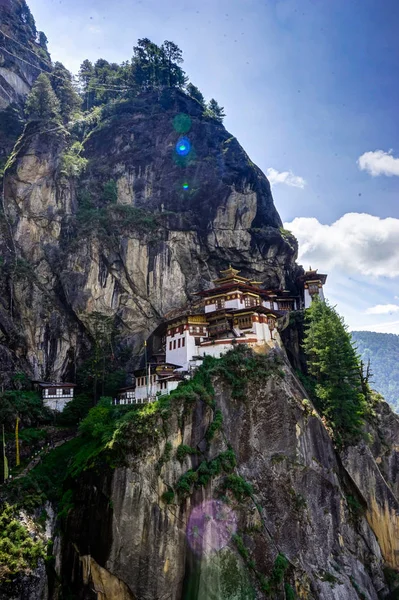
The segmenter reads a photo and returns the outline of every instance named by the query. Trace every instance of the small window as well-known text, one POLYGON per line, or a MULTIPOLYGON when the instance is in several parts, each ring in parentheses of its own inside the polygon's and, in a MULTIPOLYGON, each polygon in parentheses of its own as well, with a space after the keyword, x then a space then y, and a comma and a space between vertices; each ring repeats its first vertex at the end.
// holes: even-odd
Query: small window
POLYGON ((176 349, 176 340, 174 340, 173 343, 173 349, 176 349))
POLYGON ((181 346, 181 340, 179 337, 178 342, 178 348, 182 347, 181 346))
POLYGON ((172 341, 170 341, 169 344, 169 350, 172 350, 172 341))
POLYGON ((64 396, 68 396, 70 394, 70 390, 68 389, 62 389, 62 395, 64 396))
POLYGON ((186 346, 185 345, 185 338, 182 338, 182 347, 186 346))

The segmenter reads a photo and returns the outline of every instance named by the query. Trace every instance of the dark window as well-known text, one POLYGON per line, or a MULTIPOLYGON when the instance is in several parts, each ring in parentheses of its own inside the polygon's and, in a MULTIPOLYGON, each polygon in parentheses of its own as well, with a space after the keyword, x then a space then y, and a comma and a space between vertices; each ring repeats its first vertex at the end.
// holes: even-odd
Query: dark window
POLYGON ((173 345, 173 349, 176 349, 176 340, 174 340, 173 345))
POLYGON ((186 346, 185 345, 185 338, 182 338, 182 347, 186 346))
POLYGON ((172 341, 170 341, 169 346, 169 350, 172 350, 172 341))
POLYGON ((181 340, 179 337, 178 342, 178 348, 182 347, 181 346, 181 340))

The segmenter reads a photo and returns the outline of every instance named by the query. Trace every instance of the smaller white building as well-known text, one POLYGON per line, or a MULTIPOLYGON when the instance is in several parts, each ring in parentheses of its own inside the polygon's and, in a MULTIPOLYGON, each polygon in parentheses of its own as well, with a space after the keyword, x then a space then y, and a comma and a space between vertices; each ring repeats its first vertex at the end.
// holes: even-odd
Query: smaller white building
POLYGON ((118 393, 118 397, 114 400, 113 404, 124 405, 136 404, 135 397, 135 386, 128 386, 128 387, 120 389, 118 393))
POLYGON ((67 404, 74 398, 74 389, 77 384, 69 383, 36 382, 33 382, 35 386, 41 393, 44 405, 52 410, 56 412, 62 412, 67 404))
POLYGON ((177 387, 182 380, 182 376, 175 372, 179 365, 164 363, 150 363, 147 368, 135 371, 135 385, 120 390, 118 394, 118 399, 113 403, 122 405, 131 404, 142 404, 156 400, 159 396, 168 394, 177 387))

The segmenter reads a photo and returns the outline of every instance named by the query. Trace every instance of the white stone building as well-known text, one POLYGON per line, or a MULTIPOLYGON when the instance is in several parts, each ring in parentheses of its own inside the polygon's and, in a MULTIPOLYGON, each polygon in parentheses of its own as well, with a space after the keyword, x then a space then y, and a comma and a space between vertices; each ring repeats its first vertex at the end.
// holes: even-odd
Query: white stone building
POLYGON ((41 393, 44 405, 54 411, 58 412, 62 412, 67 404, 74 398, 74 389, 77 384, 69 383, 62 383, 42 382, 34 381, 34 385, 41 393))

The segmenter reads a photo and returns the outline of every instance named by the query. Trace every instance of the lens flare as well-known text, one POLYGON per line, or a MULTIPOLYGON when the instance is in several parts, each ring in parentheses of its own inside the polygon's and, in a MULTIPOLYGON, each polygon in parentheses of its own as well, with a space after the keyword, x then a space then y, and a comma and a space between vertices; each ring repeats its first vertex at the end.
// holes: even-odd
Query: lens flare
POLYGON ((184 137, 180 138, 176 144, 176 151, 179 156, 187 156, 189 153, 191 149, 191 144, 188 138, 184 137))
POLYGON ((183 183, 182 186, 184 190, 188 190, 189 188, 189 184, 187 183, 183 183))
POLYGON ((229 506, 218 500, 209 500, 204 502, 193 508, 187 524, 187 538, 191 548, 197 555, 209 555, 210 553, 217 552, 228 544, 232 536, 236 533, 237 527, 237 517, 233 509, 229 506))
POLYGON ((173 119, 173 127, 177 133, 186 133, 190 130, 191 126, 191 119, 188 114, 183 113, 181 113, 176 115, 173 119))

